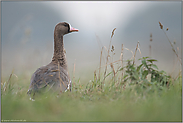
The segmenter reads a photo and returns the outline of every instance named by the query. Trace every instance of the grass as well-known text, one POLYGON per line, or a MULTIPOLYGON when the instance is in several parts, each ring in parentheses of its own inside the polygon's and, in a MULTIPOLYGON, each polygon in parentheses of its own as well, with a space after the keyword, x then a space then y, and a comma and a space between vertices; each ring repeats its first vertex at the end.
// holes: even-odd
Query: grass
POLYGON ((160 71, 156 65, 157 60, 149 57, 144 57, 137 59, 136 56, 137 52, 141 53, 138 42, 134 53, 122 45, 121 54, 119 60, 113 62, 113 57, 115 48, 112 44, 112 39, 115 29, 112 32, 109 48, 103 47, 101 50, 99 68, 94 71, 93 79, 86 82, 82 82, 73 75, 72 82, 72 92, 68 92, 58 95, 44 94, 42 95, 34 101, 30 101, 28 95, 26 94, 28 87, 27 83, 29 83, 30 77, 23 74, 17 76, 12 72, 9 77, 5 78, 1 82, 1 121, 35 121, 39 122, 50 121, 97 121, 129 121, 148 122, 155 121, 162 122, 160 121, 169 122, 182 122, 182 77, 180 74, 176 77, 168 76, 165 71, 160 71), (124 60, 122 51, 126 49, 132 52, 132 59, 128 60, 124 60), (103 65, 101 60, 105 60, 103 65), (106 52, 107 56, 103 56, 106 52), (135 63, 140 62, 139 65, 135 63))
POLYGON ((81 90, 70 92, 64 93, 58 97, 50 95, 46 98, 42 97, 42 98, 35 101, 30 101, 28 96, 26 94, 26 90, 19 90, 15 88, 11 91, 6 93, 2 93, 2 102, 1 100, 2 110, 1 115, 2 120, 13 120, 40 121, 140 121, 181 121, 182 114, 181 91, 181 81, 176 80, 174 85, 170 86, 168 90, 166 87, 160 91, 156 90, 153 92, 146 93, 146 92, 137 93, 134 87, 129 87, 122 91, 118 91, 118 90, 114 88, 110 88, 106 87, 105 91, 103 92, 95 90, 87 93, 86 90, 80 85, 77 87, 81 86, 81 90), (17 93, 11 93, 17 91, 17 93))
MULTIPOLYGON (((181 121, 182 112, 181 101, 182 100, 181 95, 181 81, 177 80, 174 85, 170 86, 167 90, 166 86, 162 91, 154 90, 156 91, 147 93, 145 92, 138 93, 133 87, 129 87, 122 91, 118 91, 118 90, 114 88, 110 88, 106 87, 103 92, 95 90, 87 93, 83 86, 78 84, 75 88, 78 88, 78 91, 68 92, 64 93, 57 98, 55 96, 51 95, 46 98, 42 98, 35 101, 31 101, 29 100, 25 89, 18 90, 18 88, 12 87, 15 90, 8 90, 10 91, 2 94, 2 102, 1 100, 2 108, 2 120, 15 120, 38 121, 181 121)), ((22 80, 16 80, 15 83, 22 80)))

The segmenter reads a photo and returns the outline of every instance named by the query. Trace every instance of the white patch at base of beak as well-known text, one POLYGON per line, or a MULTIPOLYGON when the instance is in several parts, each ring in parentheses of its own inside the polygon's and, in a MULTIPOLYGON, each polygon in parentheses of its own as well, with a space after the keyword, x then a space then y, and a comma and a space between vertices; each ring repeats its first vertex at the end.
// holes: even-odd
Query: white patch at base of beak
POLYGON ((72 29, 71 25, 69 24, 70 31, 72 29))
POLYGON ((74 32, 77 31, 75 32, 80 31, 78 29, 74 28, 69 24, 70 30, 70 32, 74 32))

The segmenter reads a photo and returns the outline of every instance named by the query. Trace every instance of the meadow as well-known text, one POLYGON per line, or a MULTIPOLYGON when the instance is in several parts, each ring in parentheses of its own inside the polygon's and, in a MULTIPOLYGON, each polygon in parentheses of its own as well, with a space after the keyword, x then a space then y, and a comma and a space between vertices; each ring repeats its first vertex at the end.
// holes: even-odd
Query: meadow
MULTIPOLYGON (((108 48, 102 46, 100 57, 100 66, 93 73, 93 79, 83 82, 75 76, 72 77, 72 92, 68 91, 59 95, 57 95, 46 93, 42 95, 34 101, 29 100, 29 96, 26 93, 29 86, 27 83, 29 83, 31 75, 16 75, 12 72, 8 77, 2 77, 1 84, 1 122, 5 121, 36 122, 42 122, 46 121, 61 122, 83 121, 87 122, 94 121, 106 121, 113 122, 117 121, 122 122, 128 121, 133 122, 133 121, 144 122, 182 122, 182 81, 181 70, 178 75, 174 77, 169 75, 164 70, 159 70, 156 64, 158 60, 148 57, 135 58, 137 52, 141 53, 137 43, 134 53, 132 50, 132 59, 124 60, 123 55, 124 48, 121 44, 121 54, 118 61, 113 61, 113 57, 115 49, 111 42, 114 35, 115 29, 112 32, 110 43, 108 48), (105 58, 105 65, 101 62, 105 58), (106 51, 107 57, 103 56, 106 51)), ((172 48, 173 51, 177 57, 178 62, 180 59, 178 53, 172 48)), ((160 29, 164 31, 161 22, 160 24, 160 29)))

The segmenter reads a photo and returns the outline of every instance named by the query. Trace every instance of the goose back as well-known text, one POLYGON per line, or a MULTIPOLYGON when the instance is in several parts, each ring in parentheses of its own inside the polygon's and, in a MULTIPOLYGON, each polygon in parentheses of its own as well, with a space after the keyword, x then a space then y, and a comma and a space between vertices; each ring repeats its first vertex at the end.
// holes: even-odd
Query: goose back
POLYGON ((55 92, 59 92, 57 93, 63 92, 68 89, 71 90, 71 83, 67 70, 66 70, 58 64, 57 65, 52 62, 49 65, 45 66, 43 66, 37 69, 33 74, 31 78, 31 81, 29 89, 30 90, 34 92, 45 91, 46 89, 46 93, 48 91, 55 92))

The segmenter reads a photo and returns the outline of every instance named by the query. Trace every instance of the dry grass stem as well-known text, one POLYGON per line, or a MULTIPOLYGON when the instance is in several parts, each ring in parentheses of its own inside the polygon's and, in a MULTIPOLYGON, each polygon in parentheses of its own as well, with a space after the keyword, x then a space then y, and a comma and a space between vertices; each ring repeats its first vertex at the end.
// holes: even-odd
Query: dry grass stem
POLYGON ((181 59, 180 59, 173 46, 173 45, 167 35, 165 31, 163 29, 163 31, 167 38, 171 46, 173 51, 177 57, 181 65, 182 65, 181 59))
POLYGON ((178 62, 178 59, 176 59, 176 60, 173 67, 171 74, 173 74, 174 71, 178 62))
POLYGON ((151 45, 149 45, 149 56, 151 56, 151 45))
POLYGON ((133 62, 133 65, 135 63, 135 59, 137 50, 139 45, 139 41, 138 41, 135 51, 133 62))
POLYGON ((96 83, 97 81, 96 69, 94 72, 94 76, 96 83))
POLYGON ((12 69, 12 73, 11 73, 7 83, 6 84, 5 89, 4 87, 4 91, 6 91, 7 86, 10 82, 11 77, 12 77, 14 69, 13 71, 12 69))
MULTIPOLYGON (((121 54, 120 58, 121 62, 121 67, 123 68, 123 49, 124 51, 123 47, 123 43, 121 46, 121 54)), ((122 76, 121 79, 123 76, 123 69, 122 71, 122 76)))
MULTIPOLYGON (((109 58, 109 54, 112 40, 113 34, 114 36, 114 32, 116 29, 115 27, 112 32, 112 33, 109 45, 108 52, 106 60, 106 65, 108 62, 109 58)), ((105 78, 105 77, 107 70, 107 65, 104 72, 104 78, 105 78)), ((105 80, 105 79, 104 79, 104 80, 105 80)))
MULTIPOLYGON (((149 56, 151 56, 151 42, 149 46, 149 56)), ((150 43, 151 41, 152 43, 152 33, 150 33, 150 43)))
MULTIPOLYGON (((106 51, 107 51, 107 48, 104 46, 103 45, 99 37, 97 37, 99 36, 95 34, 97 39, 97 41, 99 48, 100 51, 104 48, 103 47, 106 48, 106 51), (102 49, 100 48, 102 47, 102 49)), ((106 52, 105 53, 104 51, 104 53, 106 57, 106 52)), ((103 58, 104 63, 105 61, 105 59, 103 58)))
MULTIPOLYGON (((99 48, 100 51, 103 49, 103 46, 106 50, 107 52, 107 48, 104 46, 103 45, 98 35, 96 34, 95 34, 99 48), (102 46, 102 49, 101 48, 102 46)), ((103 55, 102 57, 104 62, 105 62, 105 58, 104 60, 103 55)), ((104 54, 106 55, 105 51, 104 54)))
MULTIPOLYGON (((178 60, 177 58, 174 64, 173 69, 171 73, 172 75, 174 71, 178 62, 178 60)), ((177 52, 179 52, 179 48, 177 46, 177 52)))
POLYGON ((138 50, 142 58, 142 54, 139 47, 138 50))
POLYGON ((133 51, 127 48, 123 48, 131 52, 132 53, 132 57, 129 59, 132 59, 134 55, 133 51))
POLYGON ((98 78, 99 76, 99 80, 100 82, 100 77, 101 65, 102 58, 103 46, 101 50, 100 60, 99 73, 98 78))
POLYGON ((99 37, 97 37, 99 36, 95 34, 97 41, 100 51, 101 51, 101 48, 103 45, 99 37))
POLYGON ((110 63, 110 65, 113 71, 114 76, 115 78, 115 71, 114 67, 112 63, 110 63))
POLYGON ((111 63, 114 64, 116 63, 117 65, 119 61, 120 62, 122 60, 116 60, 116 61, 106 64, 96 69, 99 69, 107 66, 111 64, 111 63))
POLYGON ((162 26, 161 21, 160 23, 159 21, 160 27, 163 31, 169 42, 171 46, 173 51, 176 55, 181 65, 182 65, 181 59, 180 59, 173 46, 173 45, 170 40, 166 33, 163 29, 163 24, 162 26))
POLYGON ((75 82, 75 68, 76 62, 75 64, 76 60, 77 59, 75 59, 73 71, 73 82, 75 82))
POLYGON ((19 77, 15 74, 12 74, 17 78, 19 77))

